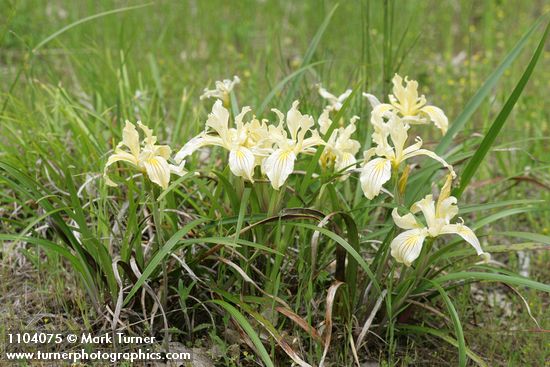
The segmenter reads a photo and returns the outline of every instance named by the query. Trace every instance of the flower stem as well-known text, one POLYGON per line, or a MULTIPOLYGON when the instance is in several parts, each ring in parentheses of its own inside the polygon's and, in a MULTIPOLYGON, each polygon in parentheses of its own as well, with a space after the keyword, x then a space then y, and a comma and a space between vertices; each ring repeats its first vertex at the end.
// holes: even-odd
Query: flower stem
MULTIPOLYGON (((162 221, 162 214, 164 207, 164 198, 161 202, 159 208, 159 204, 157 201, 157 197, 155 187, 150 183, 149 183, 151 206, 153 216, 154 228, 154 240, 153 242, 154 254, 158 253, 164 242, 163 238, 162 221)), ((166 309, 167 301, 168 286, 167 267, 166 259, 162 259, 162 266, 163 288, 162 296, 160 300, 163 309, 166 309)), ((164 340, 167 340, 166 336, 164 340)))

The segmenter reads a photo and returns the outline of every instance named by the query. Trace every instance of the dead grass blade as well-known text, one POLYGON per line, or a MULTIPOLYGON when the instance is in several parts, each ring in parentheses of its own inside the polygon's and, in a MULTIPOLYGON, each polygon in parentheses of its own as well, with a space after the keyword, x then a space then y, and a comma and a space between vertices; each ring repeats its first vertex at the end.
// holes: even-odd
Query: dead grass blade
POLYGON ((529 316, 533 321, 536 325, 539 330, 543 330, 539 323, 533 315, 531 311, 531 309, 528 302, 518 290, 511 286, 506 284, 504 284, 507 288, 511 289, 515 294, 519 296, 519 297, 522 301, 527 311, 529 316))
POLYGON ((278 297, 270 294, 263 290, 257 283, 253 281, 243 269, 238 265, 230 260, 218 256, 216 259, 221 262, 224 263, 237 271, 245 281, 249 283, 262 294, 287 308, 291 307, 285 302, 285 301, 278 297))
MULTIPOLYGON (((165 333, 167 333, 169 329, 168 325, 168 321, 163 307, 159 299, 150 286, 149 286, 146 281, 143 284, 143 289, 151 296, 154 301, 158 306, 161 312, 163 319, 165 333)), ((131 258, 130 263, 132 269, 138 280, 142 275, 136 262, 135 258, 131 258)), ((166 335, 164 339, 168 340, 168 335, 166 335)), ((153 321, 154 317, 150 320, 153 321)), ((151 327, 153 326, 151 321, 151 327)))
POLYGON ((111 324, 111 328, 114 333, 116 329, 117 324, 122 324, 120 325, 125 326, 123 322, 120 319, 120 314, 122 309, 123 301, 124 288, 123 283, 118 270, 118 263, 121 259, 120 256, 116 256, 113 260, 112 264, 113 272, 116 281, 119 288, 116 305, 115 306, 115 310, 112 316, 111 324))
POLYGON ((323 367, 330 345, 332 334, 332 324, 333 326, 332 315, 334 302, 338 288, 345 283, 340 281, 337 281, 329 287, 327 294, 326 303, 325 322, 324 349, 322 357, 318 367, 323 367))
POLYGON ((361 349, 361 345, 373 321, 376 314, 380 308, 383 300, 386 296, 387 290, 383 290, 376 302, 371 313, 365 322, 361 331, 355 343, 358 349, 361 349))
POLYGON ((324 346, 324 341, 321 336, 317 331, 317 330, 301 317, 288 308, 277 306, 275 310, 287 317, 294 322, 307 333, 315 340, 324 346))

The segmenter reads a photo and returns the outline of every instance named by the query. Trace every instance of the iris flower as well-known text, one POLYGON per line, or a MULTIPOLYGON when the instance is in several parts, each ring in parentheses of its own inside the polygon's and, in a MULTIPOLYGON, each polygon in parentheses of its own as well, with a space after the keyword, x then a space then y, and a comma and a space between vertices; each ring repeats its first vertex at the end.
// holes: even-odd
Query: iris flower
POLYGON ((428 195, 423 199, 415 203, 411 208, 411 212, 401 217, 398 213, 397 208, 393 209, 392 216, 394 221, 397 226, 406 230, 394 238, 390 245, 391 251, 391 255, 399 262, 409 266, 420 254, 424 240, 428 237, 434 238, 446 234, 456 234, 461 237, 473 247, 478 255, 483 257, 487 262, 491 255, 483 251, 477 238, 473 231, 462 223, 452 224, 449 221, 458 214, 457 199, 450 195, 452 176, 449 174, 436 203, 432 195, 428 195), (419 223, 413 214, 420 211, 424 214, 426 225, 419 223))
MULTIPOLYGON (((350 138, 356 130, 355 122, 360 118, 354 115, 346 127, 341 127, 333 131, 326 144, 320 158, 319 162, 324 169, 331 164, 336 172, 344 170, 349 171, 354 169, 356 161, 355 156, 360 148, 360 142, 350 138)), ((320 134, 326 134, 332 122, 329 117, 329 110, 325 110, 318 119, 319 127, 320 134)))
POLYGON ((325 108, 331 111, 339 111, 342 107, 344 102, 349 96, 352 92, 352 90, 348 89, 343 93, 338 96, 333 95, 329 92, 319 84, 318 87, 318 91, 322 98, 326 99, 330 104, 325 108))
POLYGON ((283 113, 275 109, 272 110, 279 116, 279 126, 270 126, 269 132, 270 138, 273 143, 272 151, 268 157, 263 160, 262 166, 262 170, 267 176, 275 190, 278 190, 285 182, 294 169, 294 164, 299 153, 311 153, 315 151, 314 147, 324 143, 317 131, 312 129, 314 125, 314 121, 312 117, 308 115, 303 115, 298 109, 299 102, 295 101, 286 116, 286 122, 283 113), (309 133, 311 134, 309 138, 304 137, 309 133), (285 130, 285 126, 289 133, 285 130))
POLYGON ((418 136, 416 139, 416 143, 406 148, 405 147, 408 136, 408 129, 411 127, 398 116, 394 114, 388 115, 389 119, 386 123, 381 115, 372 113, 371 122, 374 127, 374 132, 372 138, 376 146, 363 153, 365 162, 360 170, 360 180, 362 189, 365 195, 368 199, 372 199, 379 194, 383 186, 391 177, 392 168, 397 169, 401 163, 410 158, 421 155, 427 156, 439 162, 450 171, 453 176, 455 175, 453 169, 445 160, 429 150, 425 149, 421 149, 422 141, 418 136), (374 155, 377 158, 371 159, 374 155))
POLYGON ((140 122, 136 123, 146 136, 140 145, 139 134, 132 122, 126 121, 123 131, 123 139, 116 147, 113 154, 109 157, 104 170, 104 177, 108 185, 113 186, 117 186, 107 175, 108 168, 116 162, 121 161, 127 162, 147 175, 151 181, 165 189, 168 187, 171 172, 181 176, 187 172, 183 168, 185 161, 182 161, 179 166, 169 164, 168 160, 171 154, 171 148, 166 145, 156 145, 157 138, 153 134, 152 130, 140 122))
POLYGON ((414 80, 409 80, 405 76, 405 86, 403 86, 403 78, 396 74, 392 80, 393 86, 393 94, 389 96, 390 104, 382 103, 374 96, 367 93, 362 94, 367 97, 373 108, 373 114, 383 115, 388 111, 398 114, 409 124, 429 124, 431 120, 445 135, 448 127, 448 120, 444 113, 440 108, 430 105, 426 105, 427 101, 424 95, 418 95, 418 83, 414 80))
POLYGON ((177 154, 175 158, 176 162, 181 162, 186 157, 201 147, 206 146, 219 146, 229 151, 229 167, 232 173, 236 176, 242 177, 253 182, 253 177, 254 169, 259 163, 256 147, 262 144, 259 140, 267 136, 267 126, 255 120, 249 123, 244 123, 243 118, 251 109, 248 107, 243 107, 240 114, 235 117, 235 127, 229 127, 230 113, 222 104, 222 100, 217 100, 213 106, 212 111, 208 116, 206 124, 206 130, 189 141, 177 154))
POLYGON ((221 99, 227 106, 229 102, 229 95, 235 86, 240 83, 240 79, 236 76, 234 76, 233 80, 227 79, 220 81, 215 81, 215 88, 211 90, 207 88, 204 89, 203 93, 200 97, 201 100, 208 98, 216 98, 221 99))

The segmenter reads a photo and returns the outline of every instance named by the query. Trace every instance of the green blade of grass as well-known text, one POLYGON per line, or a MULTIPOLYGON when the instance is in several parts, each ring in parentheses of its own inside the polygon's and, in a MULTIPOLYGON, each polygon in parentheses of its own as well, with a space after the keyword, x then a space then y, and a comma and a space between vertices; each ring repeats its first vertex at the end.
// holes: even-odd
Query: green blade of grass
POLYGON ((251 192, 251 188, 247 187, 244 191, 241 198, 241 203, 240 208, 238 214, 238 219, 235 232, 235 237, 234 235, 235 240, 238 240, 242 227, 244 220, 244 218, 248 204, 251 192))
MULTIPOLYGON (((470 99, 460 114, 449 127, 447 132, 438 145, 435 150, 436 154, 443 155, 447 150, 451 144, 453 139, 464 127, 497 83, 502 75, 508 68, 518 57, 535 31, 540 25, 545 17, 541 17, 527 30, 517 43, 493 72, 489 76, 483 84, 470 99)), ((429 165, 418 177, 418 183, 407 197, 407 203, 412 203, 418 198, 420 194, 427 190, 427 184, 435 172, 440 168, 436 163, 429 165)), ((409 181, 413 182, 414 178, 409 181)))
MULTIPOLYGON (((6 162, 0 162, 0 169, 4 170, 0 178, 0 182, 3 182, 9 186, 15 191, 39 204, 46 212, 50 213, 51 226, 68 247, 74 250, 78 256, 79 262, 84 266, 80 268, 86 272, 80 274, 87 279, 92 279, 97 270, 97 263, 81 242, 76 239, 72 229, 67 224, 61 213, 74 219, 74 212, 70 210, 59 213, 55 208, 54 201, 60 207, 67 207, 54 195, 49 193, 41 184, 30 177, 15 166, 6 162), (16 181, 11 180, 10 177, 14 178, 16 181)), ((99 297, 97 289, 93 288, 94 292, 89 295, 96 301, 99 297)))
POLYGON ((73 28, 79 25, 95 19, 97 19, 105 16, 122 12, 141 8, 153 5, 153 3, 148 3, 139 5, 124 7, 103 12, 86 17, 72 23, 60 29, 44 39, 40 42, 33 48, 32 53, 34 53, 48 43, 60 35, 73 28))
MULTIPOLYGON (((451 281, 463 281, 467 280, 480 281, 493 281, 516 285, 524 286, 545 292, 550 293, 550 285, 545 284, 522 277, 518 276, 506 275, 494 273, 480 272, 458 272, 445 275, 433 280, 440 284, 442 284, 451 281)), ((425 283, 416 291, 420 292, 426 290, 429 286, 425 283)))
POLYGON ((85 264, 83 265, 80 259, 74 255, 66 248, 53 242, 44 239, 27 236, 0 234, 0 240, 5 241, 21 241, 34 244, 57 253, 70 262, 75 271, 81 276, 90 294, 95 294, 90 290, 95 287, 93 279, 91 275, 87 270, 85 264))
POLYGON ((456 338, 458 351, 459 355, 459 366, 463 367, 466 366, 467 360, 466 356, 467 354, 463 331, 459 316, 453 304, 446 291, 438 284, 429 280, 428 280, 437 290, 440 294, 448 309, 455 331, 456 338))
POLYGON ((527 30, 514 47, 497 67, 489 76, 483 84, 477 91, 474 96, 470 99, 461 113, 449 127, 447 132, 438 145, 435 151, 438 154, 443 154, 449 147, 453 139, 464 127, 484 100, 489 94, 505 71, 517 58, 527 43, 531 36, 540 25, 545 17, 541 17, 527 30))
POLYGON ((550 236, 539 234, 527 232, 509 231, 505 231, 507 232, 501 232, 495 233, 495 234, 507 236, 512 237, 520 238, 532 241, 539 242, 543 244, 550 245, 550 236))
POLYGON ((247 313, 265 329, 276 341, 279 345, 287 354, 287 355, 293 359, 295 363, 302 367, 311 367, 311 365, 307 363, 297 354, 271 322, 259 312, 242 300, 228 292, 221 289, 214 289, 212 290, 231 302, 239 306, 243 311, 247 313))
MULTIPOLYGON (((458 342, 454 339, 443 332, 439 330, 427 327, 412 325, 403 325, 401 324, 397 326, 401 330, 412 332, 418 334, 430 334, 440 338, 450 344, 456 347, 458 346, 458 342)), ((489 367, 482 358, 469 349, 470 348, 465 347, 466 354, 480 367, 489 367)))
POLYGON ((523 213, 535 212, 547 209, 546 208, 532 207, 522 207, 518 208, 515 208, 504 210, 488 216, 484 217, 475 223, 472 227, 473 230, 476 230, 485 226, 489 224, 497 221, 503 218, 523 213))
MULTIPOLYGON (((547 245, 536 242, 526 242, 524 243, 520 243, 501 245, 492 245, 484 247, 484 251, 488 252, 492 254, 497 253, 508 253, 521 251, 550 250, 550 245, 547 245)), ((455 244, 442 249, 432 256, 430 258, 430 262, 434 261, 439 258, 452 261, 451 259, 458 257, 476 256, 475 251, 471 248, 460 249, 452 251, 456 247, 455 244), (440 251, 444 249, 446 251, 440 251)))
MULTIPOLYGON (((272 248, 259 244, 249 241, 241 239, 236 239, 229 237, 202 237, 196 238, 187 239, 179 241, 180 243, 185 245, 194 244, 205 243, 218 244, 227 246, 232 247, 243 247, 241 246, 249 247, 255 249, 264 251, 271 254, 278 255, 282 256, 283 254, 272 248)), ((194 259, 188 263, 193 264, 195 263, 194 259)))
MULTIPOLYGON (((355 303, 356 292, 358 288, 357 279, 357 261, 351 255, 348 259, 346 269, 346 283, 348 284, 348 288, 350 296, 350 303, 353 307, 355 303)), ((351 216, 346 213, 341 212, 343 213, 339 213, 343 220, 346 225, 347 231, 347 235, 350 245, 358 252, 360 251, 359 246, 359 238, 357 225, 355 221, 351 216)))
POLYGON ((256 351, 266 366, 270 367, 274 367, 274 364, 269 355, 269 354, 262 343, 260 338, 246 318, 246 317, 239 312, 235 307, 228 303, 224 301, 220 300, 212 300, 211 302, 216 304, 222 307, 229 312, 231 316, 235 319, 249 337, 256 348, 256 351))
POLYGON ((194 228, 209 219, 200 218, 191 222, 186 225, 172 236, 156 254, 151 260, 145 269, 140 277, 134 285, 124 300, 123 305, 126 305, 131 299, 137 291, 147 280, 156 268, 160 265, 162 261, 169 253, 175 245, 179 242, 181 238, 194 228))
POLYGON ((94 235, 89 227, 84 210, 83 206, 78 196, 77 189, 74 183, 71 171, 68 168, 64 170, 65 184, 70 194, 71 206, 71 216, 78 226, 78 230, 82 235, 80 241, 84 247, 93 257, 96 263, 99 265, 101 273, 105 278, 113 299, 116 298, 116 294, 118 289, 115 277, 112 268, 112 259, 107 248, 94 235))
POLYGON ((292 73, 287 76, 278 83, 272 89, 269 94, 265 97, 257 111, 259 113, 263 113, 271 101, 280 90, 289 82, 300 75, 307 70, 313 67, 321 64, 326 61, 319 61, 301 67, 292 73))
POLYGON ((241 201, 238 196, 236 191, 234 185, 229 181, 224 173, 214 170, 212 171, 217 177, 220 183, 229 199, 232 208, 234 213, 238 213, 240 209, 241 201))
MULTIPOLYGON (((327 15, 318 29, 315 35, 312 39, 304 56, 301 66, 303 67, 310 64, 312 59, 324 33, 329 25, 331 19, 339 5, 340 4, 336 4, 327 15)), ((286 97, 284 105, 288 106, 293 99, 298 85, 302 78, 302 74, 299 74, 294 80, 290 87, 286 97)))
POLYGON ((540 204, 544 203, 544 200, 532 200, 521 199, 517 200, 505 200, 497 202, 491 203, 480 204, 466 205, 459 207, 459 215, 464 215, 470 213, 499 208, 507 206, 516 205, 529 205, 540 204))
POLYGON ((369 266, 360 254, 344 239, 340 236, 333 232, 324 228, 309 224, 303 223, 295 223, 289 222, 288 225, 299 227, 307 228, 319 232, 333 240, 346 249, 346 250, 357 262, 365 272, 373 283, 374 286, 379 293, 381 293, 382 289, 377 279, 371 270, 369 266))
POLYGON ((497 137, 527 83, 530 78, 543 50, 550 28, 550 23, 548 23, 539 44, 520 80, 516 86, 479 146, 474 155, 468 162, 460 178, 460 186, 454 190, 453 195, 458 198, 464 191, 497 137))

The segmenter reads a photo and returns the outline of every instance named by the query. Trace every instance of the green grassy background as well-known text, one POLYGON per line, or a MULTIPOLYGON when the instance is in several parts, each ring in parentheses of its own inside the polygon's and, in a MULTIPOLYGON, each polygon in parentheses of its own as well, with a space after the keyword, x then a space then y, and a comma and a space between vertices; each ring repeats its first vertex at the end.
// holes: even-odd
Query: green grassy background
MULTIPOLYGON (((198 100, 203 88, 220 79, 238 75, 243 82, 236 89, 239 103, 257 108, 278 82, 299 68, 313 36, 336 2, 328 1, 166 1, 85 22, 52 39, 33 54, 29 52, 50 35, 69 24, 96 13, 142 3, 114 1, 1 1, 0 22, 0 160, 15 161, 30 175, 54 191, 64 191, 61 169, 71 166, 78 186, 101 172, 109 150, 120 136, 121 120, 140 118, 154 128, 161 142, 170 142, 177 149, 202 128, 209 105, 198 100)), ((527 29, 550 8, 545 1, 486 1, 406 1, 393 4, 391 28, 385 30, 383 1, 341 1, 311 61, 321 62, 304 73, 296 94, 306 110, 320 111, 323 104, 314 86, 318 81, 336 94, 363 81, 363 90, 382 96, 394 71, 418 80, 430 102, 443 108, 451 121, 527 29)), ((530 81, 488 157, 474 177, 473 184, 463 197, 465 204, 536 198, 550 204, 550 112, 547 97, 550 93, 550 52, 547 47, 530 81)), ((469 346, 497 365, 545 365, 550 345, 544 334, 531 332, 534 326, 520 300, 511 296, 513 314, 507 315, 498 307, 487 307, 486 303, 472 304, 470 291, 456 294, 460 314, 469 326, 464 329, 469 346)), ((74 289, 59 259, 34 257, 36 267, 48 270, 34 278, 43 294, 34 301, 36 309, 44 312, 53 297, 55 305, 47 313, 72 312, 76 317, 67 323, 93 325, 83 295, 70 300, 63 296, 65 286, 74 289)), ((470 149, 476 146, 520 78, 539 37, 534 37, 455 140, 470 149)), ((507 217, 483 229, 483 235, 505 230, 550 234, 550 211, 544 210, 507 217)), ((17 233, 37 219, 30 207, 19 207, 10 189, 1 190, 1 233, 17 233)), ((446 352, 453 356, 453 350, 429 338, 402 350, 402 363, 445 365, 446 352), (450 350, 432 354, 433 345, 450 350)), ((550 329, 549 299, 544 295, 527 292, 529 305, 543 328, 550 329)), ((550 283, 549 256, 547 250, 532 253, 531 277, 544 283, 550 283)), ((358 124, 359 141, 368 140, 368 103, 358 97, 353 106, 362 119, 358 124)), ((6 280, 19 263, 6 253, 15 250, 6 242, 1 276, 6 280)), ((109 207, 103 200, 97 215, 99 234, 108 235, 108 223, 100 222, 109 207)), ((283 110, 289 107, 285 88, 269 104, 283 110)), ((515 255, 499 259, 514 269, 519 267, 515 255)), ((6 298, 16 286, 4 280, 1 290, 6 298)), ((437 141, 437 133, 425 144, 432 148, 437 141)), ((507 244, 508 239, 499 238, 499 244, 507 244)), ((85 199, 93 202, 93 191, 85 199)), ((16 310, 6 302, 8 312, 16 310)))
MULTIPOLYGON (((160 2, 144 8, 106 16, 80 25, 57 37, 38 51, 32 62, 27 61, 26 51, 65 25, 96 13, 139 3, 133 2, 65 2, 5 1, 3 5, 1 72, 0 77, 4 101, 12 108, 41 104, 40 84, 64 87, 77 101, 99 102, 119 117, 125 111, 123 92, 131 92, 134 105, 145 99, 157 101, 147 117, 148 123, 169 130, 166 140, 182 142, 201 127, 196 117, 203 105, 191 103, 184 111, 183 131, 172 131, 182 104, 182 95, 195 102, 205 86, 216 80, 236 74, 244 80, 238 91, 241 102, 256 108, 278 81, 298 68, 311 39, 335 2, 325 1, 284 2, 254 1, 160 2), (120 91, 122 66, 125 70, 124 83, 127 91, 120 91), (22 67, 22 76, 9 94, 15 77, 22 67)), ((546 11, 543 1, 513 1, 502 3, 495 1, 410 1, 395 6, 392 34, 392 56, 383 61, 383 11, 381 2, 348 1, 341 3, 318 47, 314 60, 324 62, 307 75, 307 82, 301 85, 300 96, 308 103, 321 104, 312 84, 320 81, 336 93, 352 86, 361 78, 365 81, 365 89, 380 95, 384 88, 383 63, 389 62, 387 76, 396 71, 418 79, 423 91, 434 104, 442 106, 452 121, 477 89, 534 20, 546 11)), ((513 164, 487 164, 485 168, 498 170, 477 178, 520 175, 526 167, 537 168, 529 155, 539 153, 547 142, 543 138, 548 135, 548 110, 541 107, 542 97, 548 93, 548 50, 542 60, 500 140, 520 149, 492 154, 499 161, 513 164), (537 138, 527 142, 519 140, 537 138)), ((505 74, 492 97, 465 127, 465 138, 484 131, 517 81, 529 57, 526 52, 505 74)), ((362 134, 367 130, 367 121, 363 121, 362 134)))

